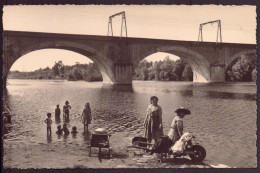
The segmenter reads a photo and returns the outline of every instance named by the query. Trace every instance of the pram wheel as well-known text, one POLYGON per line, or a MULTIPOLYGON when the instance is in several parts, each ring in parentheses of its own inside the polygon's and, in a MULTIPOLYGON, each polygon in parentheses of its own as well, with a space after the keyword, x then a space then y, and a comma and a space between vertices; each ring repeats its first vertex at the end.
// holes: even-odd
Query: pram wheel
POLYGON ((206 150, 204 149, 205 148, 199 145, 195 145, 193 146, 189 149, 189 150, 195 153, 193 154, 189 154, 190 159, 194 162, 202 162, 206 156, 206 150))

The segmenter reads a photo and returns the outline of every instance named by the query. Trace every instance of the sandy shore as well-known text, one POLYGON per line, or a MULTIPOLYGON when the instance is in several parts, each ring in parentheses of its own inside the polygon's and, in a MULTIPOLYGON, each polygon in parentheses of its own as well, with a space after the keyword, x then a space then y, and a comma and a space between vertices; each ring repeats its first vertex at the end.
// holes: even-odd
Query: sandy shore
POLYGON ((102 153, 101 157, 98 157, 98 149, 96 148, 93 149, 92 156, 90 157, 86 148, 79 146, 78 149, 82 153, 80 157, 76 154, 74 149, 66 146, 66 152, 62 149, 57 151, 57 147, 49 145, 32 145, 28 146, 21 144, 16 144, 5 146, 3 164, 4 162, 4 168, 11 168, 26 169, 30 168, 39 169, 45 168, 50 169, 73 169, 78 168, 83 169, 94 168, 211 168, 211 166, 204 163, 198 164, 194 164, 190 159, 185 157, 179 158, 169 158, 161 162, 159 160, 156 154, 150 155, 140 150, 123 148, 112 149, 111 158, 107 158, 107 149, 102 149, 102 153))

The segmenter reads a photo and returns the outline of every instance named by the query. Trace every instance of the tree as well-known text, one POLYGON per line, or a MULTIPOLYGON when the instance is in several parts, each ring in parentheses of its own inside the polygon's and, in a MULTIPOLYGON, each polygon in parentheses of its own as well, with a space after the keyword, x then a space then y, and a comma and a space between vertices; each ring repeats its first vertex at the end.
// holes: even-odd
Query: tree
POLYGON ((75 66, 72 71, 72 76, 73 74, 74 79, 78 80, 82 80, 83 79, 83 75, 81 71, 81 69, 76 66, 75 66))
POLYGON ((169 56, 166 56, 161 65, 160 64, 160 69, 165 72, 163 74, 163 79, 166 80, 171 80, 172 78, 172 74, 173 76, 172 72, 174 61, 170 60, 169 56))
POLYGON ((164 71, 160 71, 159 74, 159 78, 160 80, 164 80, 164 71))
POLYGON ((184 61, 180 60, 176 60, 175 62, 173 72, 172 70, 175 80, 180 81, 182 78, 182 74, 185 67, 185 63, 186 64, 184 61))
POLYGON ((59 62, 58 60, 58 64, 56 61, 53 67, 52 68, 53 74, 56 75, 64 75, 65 67, 62 62, 61 59, 59 62))
POLYGON ((227 75, 226 79, 232 81, 251 81, 252 79, 252 72, 253 70, 256 66, 256 55, 242 55, 242 56, 234 61, 235 62, 231 64, 231 68, 230 66, 227 71, 227 75))
POLYGON ((141 76, 143 80, 148 80, 148 70, 145 68, 143 68, 141 72, 141 76))
POLYGON ((153 70, 154 68, 154 74, 155 80, 160 80, 159 76, 160 70, 161 61, 157 62, 158 61, 155 62, 153 68, 154 66, 153 70))
POLYGON ((84 80, 89 81, 102 81, 102 76, 99 69, 97 65, 93 63, 89 63, 89 64, 83 74, 84 74, 84 80))
POLYGON ((52 69, 54 75, 59 75, 59 64, 55 62, 54 67, 53 65, 52 69))

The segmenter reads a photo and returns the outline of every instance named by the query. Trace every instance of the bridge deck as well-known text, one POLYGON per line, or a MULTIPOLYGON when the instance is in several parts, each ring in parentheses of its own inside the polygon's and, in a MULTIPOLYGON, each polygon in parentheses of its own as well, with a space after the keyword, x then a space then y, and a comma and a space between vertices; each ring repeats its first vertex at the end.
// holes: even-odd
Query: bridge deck
POLYGON ((181 45, 185 44, 190 45, 190 44, 195 45, 216 46, 237 47, 243 46, 244 47, 256 48, 256 44, 235 43, 226 43, 206 42, 191 41, 173 40, 159 39, 145 38, 125 37, 106 36, 94 35, 88 35, 70 34, 54 33, 36 32, 18 31, 4 30, 3 33, 4 37, 7 36, 14 36, 18 37, 23 36, 37 38, 35 37, 42 38, 49 38, 70 39, 90 40, 111 41, 123 41, 133 43, 137 42, 140 43, 147 43, 168 44, 181 44, 181 45))

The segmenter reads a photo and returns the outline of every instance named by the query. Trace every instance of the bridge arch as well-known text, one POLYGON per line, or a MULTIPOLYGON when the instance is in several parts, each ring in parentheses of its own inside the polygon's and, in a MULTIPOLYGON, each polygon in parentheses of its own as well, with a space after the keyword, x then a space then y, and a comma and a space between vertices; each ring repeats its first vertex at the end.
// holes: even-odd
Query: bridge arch
POLYGON ((225 72, 227 70, 230 65, 235 59, 239 58, 243 55, 252 54, 256 54, 256 50, 254 49, 250 49, 248 50, 244 50, 237 53, 227 60, 225 67, 225 72))
POLYGON ((114 80, 114 75, 110 66, 112 63, 110 59, 106 58, 106 56, 94 49, 86 45, 78 43, 74 43, 70 41, 45 41, 47 42, 42 42, 38 44, 34 44, 29 46, 24 47, 20 49, 18 55, 16 52, 16 57, 11 58, 14 60, 8 64, 7 75, 9 71, 14 62, 20 58, 21 57, 31 52, 39 50, 48 49, 58 49, 67 50, 78 53, 82 55, 87 57, 97 64, 99 68, 103 78, 103 82, 111 84, 115 79, 114 80))
POLYGON ((210 64, 205 59, 205 57, 198 53, 194 51, 184 47, 178 46, 162 46, 154 49, 153 48, 149 49, 146 49, 143 53, 139 55, 139 56, 137 59, 139 60, 134 63, 134 66, 137 66, 137 64, 148 56, 152 54, 160 52, 169 53, 177 56, 184 60, 191 66, 193 73, 193 80, 197 82, 206 82, 210 81, 210 64))

